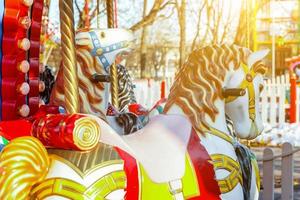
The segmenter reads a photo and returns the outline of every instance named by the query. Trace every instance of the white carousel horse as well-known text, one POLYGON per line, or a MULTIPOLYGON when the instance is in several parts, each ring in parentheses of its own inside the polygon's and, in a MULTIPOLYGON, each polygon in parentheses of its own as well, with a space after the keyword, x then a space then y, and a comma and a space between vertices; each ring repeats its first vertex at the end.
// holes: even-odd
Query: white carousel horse
MULTIPOLYGON (((95 83, 93 79, 95 74, 99 74, 105 76, 109 75, 109 67, 113 64, 117 57, 121 57, 131 51, 131 44, 133 40, 133 37, 131 32, 124 29, 97 29, 99 30, 84 31, 77 33, 75 38, 76 40, 77 67, 77 72, 79 83, 80 112, 83 113, 92 114, 104 118, 107 105, 109 100, 110 88, 108 83, 102 82, 95 83), (105 96, 101 95, 104 91, 105 96)), ((64 106, 64 98, 62 74, 62 70, 60 70, 58 74, 56 82, 51 95, 51 103, 64 106)))
MULTIPOLYGON (((47 199, 83 198, 97 198, 116 199, 115 195, 125 195, 121 191, 126 190, 126 199, 187 199, 191 198, 206 199, 218 199, 220 190, 222 198, 242 199, 241 178, 233 146, 219 137, 209 134, 213 127, 227 134, 224 109, 225 104, 222 95, 222 87, 226 87, 228 81, 241 66, 242 62, 246 63, 248 56, 246 49, 234 46, 229 47, 225 45, 221 48, 213 47, 208 47, 192 53, 187 63, 179 74, 166 106, 169 115, 155 116, 145 128, 131 135, 121 137, 104 121, 93 115, 89 116, 97 122, 101 130, 101 136, 100 141, 102 146, 88 153, 89 157, 85 158, 82 153, 55 151, 53 152, 62 157, 47 155, 39 143, 30 139, 30 152, 35 148, 36 152, 26 154, 26 145, 19 141, 11 142, 1 156, 2 166, 7 170, 15 165, 9 166, 9 162, 3 162, 6 158, 12 160, 7 150, 13 150, 18 157, 20 164, 25 167, 22 158, 23 153, 26 170, 22 170, 24 179, 18 179, 18 184, 28 181, 26 189, 21 192, 40 198, 47 197, 47 199), (35 162, 29 162, 27 157, 34 153, 38 155, 39 160, 35 162), (214 153, 220 153, 230 165, 221 162, 221 170, 218 162, 219 156, 214 153), (109 154, 108 158, 100 160, 94 156, 105 154, 105 150, 109 154), (207 57, 216 58, 219 53, 216 63, 209 63, 207 57), (124 153, 128 153, 139 161, 138 164, 124 153), (37 180, 32 179, 27 180, 26 176, 35 176, 37 180), (118 147, 118 153, 114 152, 111 146, 118 147), (227 181, 233 181, 224 186, 220 184, 227 181), (215 172, 211 164, 212 160, 215 165, 215 172), (217 183, 214 178, 215 173, 218 181, 217 183), (214 109, 207 111, 208 106, 214 109), (56 183, 62 186, 56 188, 56 183), (203 67, 209 71, 202 71, 203 67), (203 91, 209 88, 208 93, 203 91), (230 174, 227 180, 226 173, 230 174), (212 78, 211 82, 205 81, 212 78), (94 184, 100 184, 99 188, 94 184), (194 131, 198 132, 199 138, 194 131), (215 76, 211 75, 211 70, 215 76)), ((20 194, 16 183, 13 178, 13 174, 5 174, 9 177, 2 176, 0 181, 13 180, 2 189, 0 194, 15 195, 20 194)), ((88 53, 89 45, 82 48, 88 53)), ((82 93, 87 92, 86 87, 82 87, 82 93)), ((255 96, 259 94, 255 84, 255 96)), ((260 60, 259 56, 254 56, 254 60, 260 60)), ((261 72, 253 67, 254 72, 261 72)), ((220 137, 228 138, 221 133, 220 137)), ((246 118, 244 124, 249 123, 246 118)), ((238 82, 234 87, 239 87, 238 82)), ((247 107, 248 103, 242 105, 247 107)), ((255 78, 260 77, 259 73, 255 78)), ((233 101, 232 106, 237 102, 233 101)))
MULTIPOLYGON (((136 102, 133 89, 133 85, 129 74, 125 67, 119 64, 117 65, 118 73, 118 79, 119 91, 118 89, 119 108, 117 116, 105 115, 108 108, 110 97, 109 68, 117 59, 119 62, 131 51, 133 38, 130 31, 119 29, 103 29, 99 30, 83 30, 76 34, 76 44, 78 48, 76 50, 78 62, 77 67, 78 65, 79 93, 81 108, 80 112, 83 113, 96 115, 108 121, 108 122, 118 133, 122 135, 131 133, 140 129, 143 125, 140 119, 133 113, 128 113, 128 105, 136 102), (105 95, 101 94, 103 90, 105 95)), ((58 76, 51 95, 51 103, 60 106, 64 106, 64 95, 62 73, 63 70, 59 70, 58 76)))
MULTIPOLYGON (((118 89, 119 109, 115 109, 110 103, 107 107, 106 115, 106 119, 110 122, 111 126, 116 127, 115 129, 119 134, 124 135, 129 134, 138 130, 145 125, 148 121, 148 116, 138 116, 139 113, 132 112, 128 109, 132 105, 138 105, 136 99, 134 92, 134 85, 130 75, 126 68, 122 65, 118 64, 117 66, 118 74, 118 89)), ((40 92, 40 97, 45 104, 47 105, 49 102, 52 89, 55 82, 55 78, 51 69, 46 66, 46 70, 40 74, 40 80, 44 82, 45 88, 43 92, 40 92)), ((98 74, 93 75, 94 80, 94 84, 103 84, 103 82, 110 82, 108 75, 98 74)), ((61 111, 65 112, 61 106, 61 111)), ((104 105, 100 107, 105 107, 104 105)))
MULTIPOLYGON (((169 98, 166 107, 166 114, 181 114, 187 116, 191 121, 193 125, 199 133, 200 140, 210 155, 215 166, 215 173, 221 189, 221 199, 243 199, 242 180, 236 181, 242 177, 235 175, 236 183, 233 185, 226 185, 226 181, 232 182, 232 176, 235 172, 233 165, 239 167, 234 146, 235 141, 230 135, 227 129, 225 111, 232 120, 235 130, 239 138, 248 139, 252 139, 257 136, 262 132, 263 128, 262 122, 258 107, 259 99, 259 93, 263 86, 263 76, 265 69, 260 61, 267 55, 268 50, 252 53, 249 50, 235 46, 229 48, 225 46, 223 47, 214 46, 203 49, 197 54, 205 54, 205 51, 210 51, 210 56, 196 57, 196 54, 190 56, 186 65, 182 69, 178 75, 174 85, 171 90, 169 98), (222 88, 240 88, 245 90, 246 95, 239 97, 230 97, 223 99, 222 94, 222 88), (227 58, 223 57, 227 50, 231 55, 227 58), (219 64, 224 66, 220 68, 215 66, 219 64), (237 64, 243 66, 236 69, 237 64), (233 55, 236 59, 231 59, 233 55), (221 51, 221 55, 217 54, 221 51), (190 69, 187 65, 191 65, 190 69)), ((251 184, 251 190, 248 199, 258 199, 259 187, 259 180, 257 171, 257 165, 252 165, 251 184)))

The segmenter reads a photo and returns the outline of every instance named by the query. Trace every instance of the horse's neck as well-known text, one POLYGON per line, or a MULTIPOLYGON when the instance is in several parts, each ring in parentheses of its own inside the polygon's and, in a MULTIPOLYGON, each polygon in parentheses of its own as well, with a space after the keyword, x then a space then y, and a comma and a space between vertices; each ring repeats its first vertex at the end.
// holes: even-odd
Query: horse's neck
MULTIPOLYGON (((224 133, 229 135, 229 132, 226 123, 225 111, 225 107, 224 102, 220 100, 216 100, 215 105, 217 108, 219 112, 219 113, 215 115, 215 119, 213 122, 208 115, 209 114, 205 114, 205 118, 207 123, 210 127, 214 128, 224 133)), ((183 115, 188 118, 181 108, 178 105, 174 104, 173 104, 168 111, 167 114, 176 114, 183 115)))
MULTIPOLYGON (((83 98, 82 98, 80 94, 85 93, 85 88, 80 88, 79 86, 79 91, 80 109, 80 113, 91 114, 95 115, 101 118, 105 118, 106 111, 108 104, 110 96, 110 89, 109 84, 105 84, 105 89, 100 93, 102 94, 95 94, 97 95, 101 95, 103 98, 103 100, 98 102, 97 107, 100 109, 96 112, 92 111, 94 110, 88 109, 91 107, 83 105, 89 103, 83 98), (101 111, 101 113, 98 112, 101 111)), ((56 78, 54 86, 52 92, 51 91, 50 103, 54 105, 61 106, 65 107, 64 83, 63 76, 63 70, 64 69, 60 68, 56 78)))

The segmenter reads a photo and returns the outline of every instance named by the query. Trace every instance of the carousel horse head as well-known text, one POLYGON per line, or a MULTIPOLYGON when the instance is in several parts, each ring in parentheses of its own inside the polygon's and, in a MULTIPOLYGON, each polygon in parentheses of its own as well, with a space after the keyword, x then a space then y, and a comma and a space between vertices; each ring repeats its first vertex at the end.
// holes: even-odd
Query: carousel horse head
POLYGON ((218 117, 222 116, 223 121, 225 121, 225 111, 232 120, 238 137, 245 138, 252 138, 257 135, 262 131, 263 127, 258 109, 259 94, 263 84, 263 76, 266 71, 265 65, 263 65, 261 60, 267 55, 268 51, 263 51, 252 53, 249 49, 235 45, 227 45, 211 45, 192 52, 189 56, 186 63, 182 66, 176 76, 175 81, 172 87, 165 107, 164 112, 169 113, 180 109, 190 120, 194 127, 198 132, 203 134, 214 124, 218 126, 218 117))
POLYGON ((232 95, 231 97, 229 93, 225 100, 226 102, 225 107, 226 113, 230 119, 232 119, 234 128, 236 133, 239 138, 246 139, 252 139, 256 137, 261 133, 263 129, 263 125, 261 115, 259 111, 259 100, 260 94, 263 89, 264 85, 263 76, 266 70, 266 68, 262 61, 267 54, 268 54, 269 50, 261 50, 261 51, 250 53, 245 63, 242 63, 242 67, 241 67, 233 73, 230 74, 227 78, 226 86, 225 91, 232 91, 236 90, 241 95, 232 95))
POLYGON ((80 32, 76 34, 76 45, 84 48, 88 48, 92 56, 96 57, 98 62, 99 62, 109 75, 109 67, 115 62, 117 58, 122 58, 128 54, 131 50, 133 39, 133 35, 129 30, 123 29, 94 29, 96 30, 84 31, 80 32))
MULTIPOLYGON (((133 41, 133 36, 130 31, 123 29, 97 29, 93 30, 83 30, 78 32, 75 37, 77 62, 77 73, 79 88, 80 113, 93 114, 102 118, 105 118, 105 113, 108 102, 109 90, 109 84, 105 84, 104 82, 109 82, 109 68, 114 61, 120 59, 131 51, 131 45, 133 41), (95 81, 95 77, 101 79, 101 81, 95 81)), ((58 73, 57 79, 52 92, 50 101, 53 105, 64 106, 64 95, 63 72, 62 67, 58 73)))

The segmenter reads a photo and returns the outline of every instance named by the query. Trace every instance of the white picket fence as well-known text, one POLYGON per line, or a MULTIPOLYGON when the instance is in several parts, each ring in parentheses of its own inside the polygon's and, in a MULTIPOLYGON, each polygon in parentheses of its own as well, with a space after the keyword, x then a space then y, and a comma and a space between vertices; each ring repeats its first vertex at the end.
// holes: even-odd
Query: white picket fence
MULTIPOLYGON (((289 95, 290 85, 289 74, 286 75, 278 76, 274 79, 269 79, 265 81, 265 86, 260 98, 260 110, 262 115, 262 119, 264 123, 268 123, 274 126, 287 122, 287 111, 290 106, 288 101, 289 95)), ((161 81, 155 81, 151 79, 143 79, 134 81, 135 86, 135 93, 137 98, 137 102, 146 107, 146 108, 150 108, 160 99, 161 91, 161 81)), ((297 109, 296 114, 297 112, 296 122, 299 122, 300 117, 299 116, 300 112, 299 108, 300 102, 300 90, 298 87, 297 92, 297 103, 296 101, 297 109)), ((167 78, 165 91, 167 97, 173 82, 173 78, 167 78)))
MULTIPOLYGON (((287 122, 287 117, 288 113, 286 111, 291 107, 287 99, 289 98, 290 85, 289 74, 286 75, 278 76, 274 79, 269 79, 265 81, 265 85, 260 99, 261 100, 260 107, 263 122, 271 124, 273 126, 287 122)), ((296 114, 296 122, 299 122, 299 116, 300 112, 299 107, 300 101, 300 89, 297 87, 296 114)))
POLYGON ((261 92, 261 96, 260 100, 261 100, 260 108, 262 115, 262 119, 264 123, 268 123, 274 126, 277 124, 281 124, 285 122, 286 120, 286 109, 290 107, 286 100, 286 94, 290 87, 289 79, 288 75, 286 76, 279 76, 275 78, 277 79, 268 79, 265 83, 264 89, 262 93, 261 92))

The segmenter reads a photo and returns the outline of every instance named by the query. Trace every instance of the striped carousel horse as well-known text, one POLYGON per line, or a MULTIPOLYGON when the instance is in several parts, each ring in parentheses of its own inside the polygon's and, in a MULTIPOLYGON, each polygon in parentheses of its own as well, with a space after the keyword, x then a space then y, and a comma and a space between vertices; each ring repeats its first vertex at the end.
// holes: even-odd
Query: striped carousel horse
POLYGON ((138 113, 131 112, 130 108, 133 105, 138 105, 136 99, 134 91, 134 85, 131 77, 127 69, 123 65, 119 64, 117 65, 118 73, 118 93, 119 105, 119 109, 115 109, 110 103, 108 107, 106 116, 109 123, 113 128, 114 126, 116 131, 124 135, 127 135, 131 133, 135 132, 143 127, 147 122, 144 117, 143 119, 137 115, 138 113))
MULTIPOLYGON (((246 139, 256 137, 263 129, 258 110, 259 94, 263 84, 263 75, 266 69, 261 61, 267 52, 263 51, 252 53, 248 49, 233 45, 224 45, 220 46, 212 45, 192 52, 187 61, 178 74, 165 107, 165 114, 154 116, 144 128, 128 136, 120 136, 98 115, 85 115, 97 122, 100 134, 100 143, 94 150, 86 152, 80 152, 61 150, 45 150, 44 146, 37 140, 33 138, 21 138, 11 142, 4 150, 0 158, 0 167, 5 170, 0 179, 0 196, 6 198, 27 197, 42 199, 141 199, 145 200, 150 199, 258 199, 259 179, 255 160, 253 156, 244 159, 251 168, 248 175, 243 174, 237 153, 239 151, 247 151, 238 146, 227 130, 225 112, 231 118, 238 137, 246 139), (21 168, 15 168, 14 159, 18 159, 21 168), (230 91, 237 89, 242 92, 236 93, 230 91)), ((88 31, 84 37, 86 41, 81 43, 83 51, 92 58, 96 48, 91 42, 86 42, 93 39, 88 31)), ((99 63, 99 59, 88 59, 92 61, 86 65, 91 75, 96 72, 88 68, 94 61, 99 63)), ((89 97, 87 87, 82 87, 81 94, 86 94, 80 99, 89 97)), ((41 130, 47 123, 37 123, 41 130)), ((96 33, 99 38, 103 36, 100 31, 96 33)), ((90 83, 90 90, 97 85, 90 83)), ((104 88, 101 93, 95 93, 105 95, 104 88)), ((89 77, 87 73, 83 73, 85 77, 89 77)))
POLYGON ((138 103, 137 102, 134 91, 134 85, 131 77, 128 71, 125 66, 124 66, 120 64, 118 66, 117 64, 118 70, 118 85, 119 93, 118 91, 119 107, 119 112, 123 113, 124 112, 128 112, 129 110, 129 105, 134 104, 138 103))

